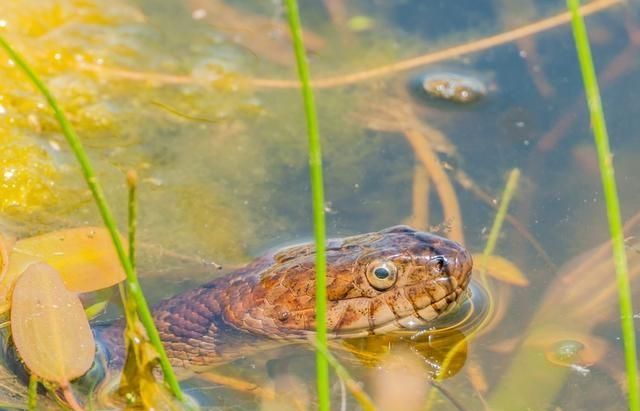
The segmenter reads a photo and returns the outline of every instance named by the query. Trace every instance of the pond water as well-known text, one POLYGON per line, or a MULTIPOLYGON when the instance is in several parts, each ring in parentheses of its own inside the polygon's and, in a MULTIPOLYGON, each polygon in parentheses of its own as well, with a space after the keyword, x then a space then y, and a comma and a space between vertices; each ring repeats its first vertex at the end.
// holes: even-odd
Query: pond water
MULTIPOLYGON (((597 165, 571 31, 565 17, 545 26, 533 24, 564 13, 564 3, 555 1, 329 0, 301 4, 323 142, 328 232, 334 238, 400 224, 443 230, 474 253, 482 253, 508 173, 518 167, 522 175, 495 253, 517 265, 529 282, 525 287, 489 278, 494 304, 491 323, 469 342, 435 392, 429 383, 430 372, 471 327, 425 341, 399 345, 393 356, 385 356, 391 341, 352 341, 348 345, 380 354, 370 362, 365 354, 339 354, 345 366, 383 409, 424 410, 624 410, 625 382, 614 275, 608 251, 596 248, 608 241, 608 231, 597 165), (425 171, 424 143, 438 159, 432 167, 425 171), (446 92, 435 95, 421 88, 427 83, 446 92), (526 37, 517 35, 524 25, 533 29, 526 37), (430 54, 465 44, 449 54, 430 54), (456 195, 442 201, 449 186, 456 195), (468 100, 457 93, 479 93, 468 100), (459 215, 450 205, 459 202, 459 215)), ((149 298, 155 302, 247 262, 271 248, 308 240, 312 233, 306 130, 282 1, 162 0, 4 0, 0 6, 0 33, 32 64, 59 100, 89 152, 124 233, 126 226, 126 172, 133 168, 140 174, 139 266, 149 298), (222 264, 222 272, 203 262, 222 264)), ((101 223, 77 166, 46 104, 7 57, 0 59, 0 212, 7 228, 22 237, 66 227, 101 223)), ((640 105, 635 104, 640 76, 635 56, 640 49, 638 10, 634 5, 600 0, 591 2, 587 20, 609 128, 625 222, 637 212, 640 189, 635 132, 640 126, 640 105)), ((278 403, 194 377, 186 382, 187 391, 207 409, 314 409, 313 352, 302 349, 251 357, 215 370, 282 394, 278 403)), ((358 409, 357 403, 332 376, 334 408, 358 409)), ((632 225, 628 230, 631 273, 636 276, 640 264, 632 225)), ((480 315, 487 303, 486 292, 476 283, 471 317, 480 315)))

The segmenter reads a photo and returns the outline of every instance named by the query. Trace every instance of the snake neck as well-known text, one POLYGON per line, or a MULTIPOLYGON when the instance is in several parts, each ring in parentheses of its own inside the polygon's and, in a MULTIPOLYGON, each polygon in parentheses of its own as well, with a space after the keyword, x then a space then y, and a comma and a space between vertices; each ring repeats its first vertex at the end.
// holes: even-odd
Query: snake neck
MULTIPOLYGON (((223 277, 208 284, 164 300, 155 306, 152 311, 155 324, 168 357, 173 366, 179 369, 194 370, 224 363, 238 359, 255 352, 282 344, 263 336, 253 334, 232 325, 226 320, 224 311, 228 303, 226 299, 231 297, 215 292, 215 287, 222 287, 226 290, 230 290, 223 277)), ((94 333, 101 353, 106 359, 109 368, 119 369, 123 367, 126 357, 124 337, 126 322, 122 319, 106 326, 94 326, 94 333)))

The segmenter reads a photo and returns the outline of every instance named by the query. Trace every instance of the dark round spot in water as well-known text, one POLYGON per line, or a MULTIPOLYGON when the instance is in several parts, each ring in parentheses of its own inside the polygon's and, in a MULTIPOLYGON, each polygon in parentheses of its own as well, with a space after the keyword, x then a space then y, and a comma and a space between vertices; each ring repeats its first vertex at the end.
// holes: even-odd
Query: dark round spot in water
POLYGON ((412 79, 409 86, 412 93, 427 103, 438 104, 468 105, 479 101, 487 96, 488 90, 488 86, 483 83, 480 79, 469 74, 459 73, 443 70, 441 71, 432 71, 419 75, 412 79))
POLYGON ((554 347, 554 352, 558 359, 566 361, 570 361, 574 360, 585 347, 581 342, 573 340, 564 340, 556 343, 554 347))

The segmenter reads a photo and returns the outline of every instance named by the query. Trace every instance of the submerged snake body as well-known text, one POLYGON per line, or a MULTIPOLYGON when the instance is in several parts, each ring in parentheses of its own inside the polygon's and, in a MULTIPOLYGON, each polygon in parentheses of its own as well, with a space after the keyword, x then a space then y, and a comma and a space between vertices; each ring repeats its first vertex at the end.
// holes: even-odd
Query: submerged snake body
MULTIPOLYGON (((154 317, 169 358, 175 367, 194 369, 232 360, 272 345, 280 340, 303 340, 315 331, 315 252, 312 243, 285 248, 257 259, 245 267, 196 288, 163 301, 154 308, 154 317)), ((397 226, 382 231, 329 241, 327 245, 327 317, 329 338, 358 337, 425 325, 453 307, 461 299, 470 280, 472 261, 470 254, 457 243, 428 233, 416 231, 406 226, 397 226)), ((112 364, 121 365, 123 358, 121 325, 114 325, 98 332, 112 364)))

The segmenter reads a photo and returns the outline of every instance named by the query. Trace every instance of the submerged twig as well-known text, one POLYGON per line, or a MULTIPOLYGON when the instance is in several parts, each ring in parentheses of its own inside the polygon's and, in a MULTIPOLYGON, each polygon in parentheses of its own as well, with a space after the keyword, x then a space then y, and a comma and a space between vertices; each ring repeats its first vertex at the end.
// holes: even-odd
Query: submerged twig
POLYGON ((401 132, 412 148, 417 159, 425 169, 429 179, 433 184, 441 203, 445 222, 451 226, 449 237, 464 244, 463 223, 459 203, 451 181, 436 153, 436 149, 440 151, 453 152, 445 135, 438 130, 425 124, 416 118, 411 106, 399 99, 389 97, 384 106, 375 104, 366 108, 366 112, 356 114, 362 118, 368 128, 385 132, 401 132))
MULTIPOLYGON (((480 51, 532 35, 570 22, 571 16, 567 11, 549 18, 515 29, 460 45, 434 52, 410 59, 368 70, 361 71, 353 74, 319 79, 315 80, 311 85, 317 88, 328 88, 348 85, 408 70, 480 51)), ((257 87, 274 88, 298 88, 296 81, 285 80, 251 78, 252 84, 257 87)), ((581 7, 581 12, 585 15, 591 14, 623 2, 621 0, 597 0, 581 7)))
MULTIPOLYGON (((323 78, 312 81, 311 85, 316 88, 329 88, 348 85, 390 75, 402 71, 409 70, 487 49, 557 27, 570 22, 570 14, 565 12, 509 31, 423 55, 383 66, 346 75, 323 78)), ((138 81, 152 81, 165 84, 195 84, 207 87, 207 82, 195 77, 148 72, 137 72, 120 68, 106 67, 102 65, 86 63, 81 63, 78 68, 99 73, 103 75, 138 81)), ((249 78, 250 83, 255 87, 281 89, 294 89, 299 87, 299 82, 292 80, 257 78, 249 78)), ((593 14, 622 3, 622 0, 595 0, 580 8, 583 15, 593 14)))
POLYGON ((429 177, 423 165, 419 164, 415 164, 412 187, 412 213, 409 224, 415 228, 421 230, 426 230, 429 226, 429 198, 430 184, 429 177))
POLYGON ((435 381, 432 381, 431 384, 434 388, 440 392, 458 411, 467 411, 459 401, 446 389, 441 385, 435 381))
POLYGON ((214 124, 218 124, 221 120, 214 120, 202 117, 188 115, 179 111, 174 108, 160 102, 156 101, 151 101, 150 103, 162 109, 167 111, 172 114, 190 121, 209 123, 214 124))
POLYGON ((422 163, 435 187, 437 193, 441 201, 445 220, 451 223, 451 231, 449 235, 450 238, 463 244, 464 242, 462 215, 456 193, 450 180, 443 167, 431 146, 426 136, 414 129, 406 129, 402 132, 412 147, 418 160, 422 163))
POLYGON ((256 384, 240 379, 211 372, 205 372, 197 374, 197 378, 216 384, 224 386, 239 392, 242 392, 253 395, 262 399, 268 400, 272 400, 276 397, 274 390, 268 388, 264 388, 256 384))

